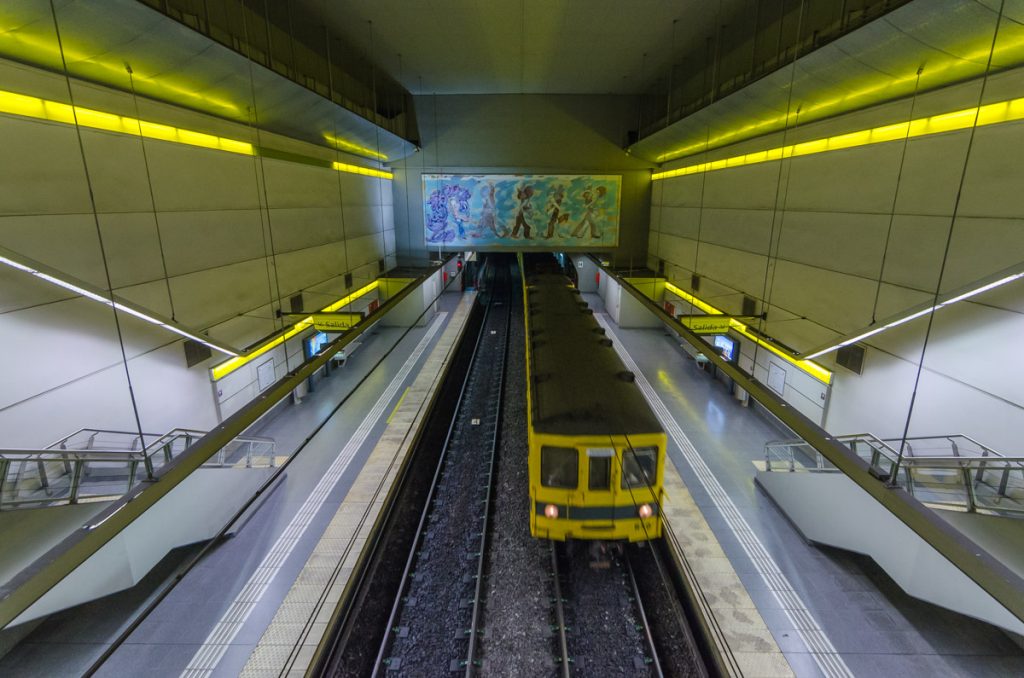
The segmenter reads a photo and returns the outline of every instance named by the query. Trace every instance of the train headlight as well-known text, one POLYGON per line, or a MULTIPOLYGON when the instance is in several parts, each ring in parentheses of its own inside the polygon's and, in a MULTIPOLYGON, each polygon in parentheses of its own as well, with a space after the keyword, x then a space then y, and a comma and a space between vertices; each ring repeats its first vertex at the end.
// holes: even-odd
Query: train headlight
POLYGON ((544 509, 544 514, 546 518, 551 519, 557 519, 559 515, 559 511, 557 506, 553 504, 547 504, 544 509))
POLYGON ((645 504, 640 505, 638 509, 638 514, 640 518, 645 519, 649 518, 653 515, 653 510, 650 504, 645 504))

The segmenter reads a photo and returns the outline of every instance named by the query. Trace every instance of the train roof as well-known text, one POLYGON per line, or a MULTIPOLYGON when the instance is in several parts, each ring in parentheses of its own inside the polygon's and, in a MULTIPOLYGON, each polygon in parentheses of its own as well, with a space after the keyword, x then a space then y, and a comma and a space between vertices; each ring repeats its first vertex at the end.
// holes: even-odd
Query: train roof
POLYGON ((535 273, 527 276, 531 362, 531 390, 534 430, 543 433, 566 435, 659 433, 663 430, 611 343, 578 292, 564 275, 553 273, 535 273))

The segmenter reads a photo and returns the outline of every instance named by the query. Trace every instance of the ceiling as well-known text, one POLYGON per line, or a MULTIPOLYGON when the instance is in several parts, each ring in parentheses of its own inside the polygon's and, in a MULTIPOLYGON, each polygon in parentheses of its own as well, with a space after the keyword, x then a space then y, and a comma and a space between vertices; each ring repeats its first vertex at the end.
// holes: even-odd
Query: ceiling
POLYGON ((326 24, 415 94, 489 94, 510 93, 639 94, 668 70, 671 52, 678 54, 703 43, 718 22, 747 4, 740 0, 538 0, 299 0, 314 16, 323 13, 326 24))
POLYGON ((126 91, 133 87, 141 95, 248 125, 250 110, 254 108, 262 129, 327 147, 329 134, 343 150, 371 158, 398 158, 413 152, 413 145, 362 117, 261 66, 251 67, 248 59, 135 0, 55 0, 51 8, 50 0, 0 0, 0 56, 62 73, 65 65, 71 76, 126 91), (54 10, 61 34, 61 44, 57 42, 54 26, 54 10), (131 64, 134 80, 129 82, 125 65, 131 64))
POLYGON ((799 123, 806 123, 846 112, 912 96, 916 87, 921 93, 982 76, 988 67, 995 72, 1024 64, 1024 0, 919 0, 903 6, 799 59, 792 67, 779 69, 742 89, 649 136, 630 147, 631 154, 660 163, 784 129, 787 124, 787 111, 800 110, 799 123), (993 34, 1002 4, 1003 9, 997 39, 993 44, 993 34))

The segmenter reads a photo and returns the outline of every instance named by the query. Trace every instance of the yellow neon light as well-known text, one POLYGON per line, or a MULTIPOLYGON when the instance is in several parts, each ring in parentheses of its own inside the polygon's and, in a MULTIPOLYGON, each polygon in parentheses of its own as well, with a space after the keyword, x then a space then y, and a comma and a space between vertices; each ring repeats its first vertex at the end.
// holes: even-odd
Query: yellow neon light
MULTIPOLYGON (((747 325, 732 317, 729 324, 731 328, 743 336, 826 384, 831 383, 832 372, 809 360, 796 358, 765 340, 753 334, 747 325)), ((710 315, 722 315, 722 311, 672 284, 666 280, 665 285, 666 289, 710 315)))
POLYGON ((255 155, 254 147, 248 143, 198 132, 85 108, 6 91, 0 91, 0 112, 26 117, 74 125, 76 120, 81 126, 123 134, 151 138, 247 155, 255 155))
POLYGON ((333 169, 340 171, 345 172, 375 177, 386 179, 393 179, 393 173, 388 172, 334 161, 331 165, 333 169))
MULTIPOLYGON (((736 128, 701 141, 671 150, 657 156, 656 161, 663 162, 696 152, 708 150, 790 126, 799 118, 807 122, 831 115, 852 110, 882 100, 910 94, 919 74, 915 71, 904 76, 875 81, 869 85, 848 91, 841 96, 812 103, 803 103, 798 112, 793 111, 736 128)), ((920 91, 931 89, 979 75, 979 67, 988 61, 990 45, 986 38, 985 45, 954 58, 943 61, 931 61, 921 75, 920 91)), ((993 52, 993 61, 1005 66, 1016 65, 1021 61, 1024 39, 1003 39, 993 52)))
POLYGON ((328 141, 341 150, 349 151, 361 155, 383 161, 389 160, 387 156, 372 149, 359 145, 336 136, 330 133, 323 133, 324 139, 328 141))
POLYGON ((970 128, 977 118, 977 127, 1024 119, 1024 97, 978 107, 970 108, 913 120, 775 148, 692 165, 652 174, 652 180, 658 180, 732 167, 759 163, 781 158, 797 157, 902 139, 919 137, 970 128))
MULTIPOLYGON (((255 147, 250 143, 158 123, 115 114, 11 92, 0 90, 0 112, 30 118, 73 125, 77 121, 80 126, 122 134, 137 136, 251 156, 258 154, 255 147)), ((385 171, 332 161, 331 170, 389 179, 393 179, 393 174, 385 171)))
MULTIPOLYGON (((213 379, 217 381, 251 361, 305 330, 313 326, 313 316, 308 316, 298 322, 290 328, 244 355, 232 358, 211 368, 213 379)), ((319 312, 334 312, 379 286, 379 280, 376 280, 324 308, 319 312)))

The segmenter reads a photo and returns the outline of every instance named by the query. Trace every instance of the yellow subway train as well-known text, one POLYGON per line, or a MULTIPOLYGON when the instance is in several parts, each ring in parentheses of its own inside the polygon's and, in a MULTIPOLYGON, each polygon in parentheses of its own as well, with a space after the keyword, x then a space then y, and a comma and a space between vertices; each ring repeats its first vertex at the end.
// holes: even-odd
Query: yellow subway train
POLYGON ((570 539, 636 542, 660 537, 663 471, 666 443, 666 434, 612 346, 579 293, 550 254, 521 254, 526 336, 527 395, 531 534, 535 537, 561 541, 570 539))

